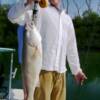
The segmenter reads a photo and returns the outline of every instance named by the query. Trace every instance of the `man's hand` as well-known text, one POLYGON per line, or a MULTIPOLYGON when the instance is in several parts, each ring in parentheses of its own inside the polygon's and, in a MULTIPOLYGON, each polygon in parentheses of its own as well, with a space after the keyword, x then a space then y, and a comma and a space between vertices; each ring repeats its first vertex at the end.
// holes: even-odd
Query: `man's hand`
POLYGON ((77 83, 78 84, 84 85, 83 84, 84 80, 88 79, 87 78, 86 76, 83 72, 79 72, 78 74, 74 76, 77 83))
POLYGON ((39 1, 40 3, 40 0, 27 0, 27 4, 31 4, 35 1, 39 1))
POLYGON ((24 5, 31 5, 34 1, 38 1, 41 8, 44 8, 48 6, 48 0, 27 0, 26 4, 24 5))
POLYGON ((33 4, 31 3, 35 0, 27 0, 27 4, 33 4))

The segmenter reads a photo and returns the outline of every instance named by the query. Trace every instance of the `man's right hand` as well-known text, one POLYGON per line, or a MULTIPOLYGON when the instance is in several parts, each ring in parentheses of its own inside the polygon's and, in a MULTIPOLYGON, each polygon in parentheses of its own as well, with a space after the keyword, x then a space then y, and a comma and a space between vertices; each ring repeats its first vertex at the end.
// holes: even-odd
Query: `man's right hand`
POLYGON ((31 3, 35 0, 27 0, 27 4, 33 4, 31 3))
POLYGON ((27 4, 31 4, 35 1, 39 1, 40 3, 40 0, 27 0, 27 4))

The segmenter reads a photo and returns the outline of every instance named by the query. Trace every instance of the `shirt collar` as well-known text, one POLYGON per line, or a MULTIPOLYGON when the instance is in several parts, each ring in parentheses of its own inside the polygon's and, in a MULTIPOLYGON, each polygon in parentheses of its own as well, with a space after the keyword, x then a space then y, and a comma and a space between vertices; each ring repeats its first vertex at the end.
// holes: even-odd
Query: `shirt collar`
POLYGON ((49 7, 51 7, 58 11, 60 14, 63 13, 64 13, 66 12, 67 11, 59 6, 57 7, 59 8, 57 8, 49 3, 49 7))

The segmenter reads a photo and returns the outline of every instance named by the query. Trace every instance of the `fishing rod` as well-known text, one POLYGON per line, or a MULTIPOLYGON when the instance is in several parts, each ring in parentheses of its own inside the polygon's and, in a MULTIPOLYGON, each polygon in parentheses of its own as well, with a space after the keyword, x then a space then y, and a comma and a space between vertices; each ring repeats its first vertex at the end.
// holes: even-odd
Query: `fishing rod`
POLYGON ((34 2, 33 11, 32 20, 36 26, 37 23, 37 20, 39 8, 39 2, 40 1, 36 0, 34 2))
POLYGON ((38 1, 40 0, 35 0, 34 3, 33 7, 33 11, 32 22, 33 20, 36 25, 38 23, 36 22, 37 20, 39 8, 39 6, 42 8, 44 8, 48 6, 48 0, 42 0, 38 1))

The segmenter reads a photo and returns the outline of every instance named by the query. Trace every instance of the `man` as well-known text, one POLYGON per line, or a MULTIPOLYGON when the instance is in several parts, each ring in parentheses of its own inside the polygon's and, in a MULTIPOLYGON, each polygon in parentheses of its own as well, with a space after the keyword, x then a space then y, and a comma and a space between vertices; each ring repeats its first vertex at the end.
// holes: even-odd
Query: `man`
MULTIPOLYGON (((35 91, 35 92, 34 96, 35 100, 66 100, 66 86, 65 82, 66 64, 66 55, 71 70, 73 75, 74 75, 75 79, 78 83, 83 84, 83 82, 86 78, 85 74, 82 71, 80 67, 79 59, 78 55, 76 42, 75 33, 72 21, 69 15, 66 14, 64 10, 61 10, 59 6, 60 2, 59 0, 49 0, 50 4, 47 8, 40 8, 39 13, 39 18, 37 27, 40 32, 42 39, 43 57, 43 66, 40 75, 40 82, 35 91)), ((14 9, 8 13, 8 17, 11 22, 20 24, 21 25, 27 24, 27 22, 30 28, 31 26, 30 22, 32 11, 32 6, 34 1, 32 0, 27 0, 27 2, 16 5, 16 9, 14 9)))

